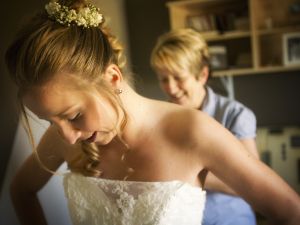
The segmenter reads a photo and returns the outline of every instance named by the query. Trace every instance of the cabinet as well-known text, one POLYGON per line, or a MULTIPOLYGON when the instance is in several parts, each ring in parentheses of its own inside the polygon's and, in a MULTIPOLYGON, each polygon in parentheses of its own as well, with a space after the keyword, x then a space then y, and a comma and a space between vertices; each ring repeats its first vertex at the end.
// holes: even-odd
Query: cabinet
POLYGON ((296 191, 300 194, 300 128, 296 127, 288 126, 290 127, 277 128, 259 127, 257 131, 257 146, 261 156, 261 160, 267 164, 279 175, 296 191))
POLYGON ((192 27, 202 33, 210 48, 223 47, 226 51, 227 66, 219 70, 215 70, 213 76, 235 75, 258 74, 282 72, 296 70, 300 70, 300 1, 294 0, 188 0, 167 1, 167 6, 169 10, 171 29, 187 27, 192 27), (292 56, 289 54, 293 54, 293 63, 286 63, 285 56, 292 56), (293 46, 286 42, 292 40, 287 37, 293 37, 293 46))

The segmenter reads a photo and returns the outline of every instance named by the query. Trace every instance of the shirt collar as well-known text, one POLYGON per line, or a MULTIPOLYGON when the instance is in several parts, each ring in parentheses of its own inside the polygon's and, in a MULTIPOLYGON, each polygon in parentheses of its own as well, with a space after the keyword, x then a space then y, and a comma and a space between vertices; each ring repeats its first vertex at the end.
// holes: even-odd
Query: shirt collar
POLYGON ((204 99, 203 103, 200 109, 201 111, 205 112, 210 115, 213 115, 215 111, 216 101, 216 95, 210 87, 206 86, 206 95, 204 99))

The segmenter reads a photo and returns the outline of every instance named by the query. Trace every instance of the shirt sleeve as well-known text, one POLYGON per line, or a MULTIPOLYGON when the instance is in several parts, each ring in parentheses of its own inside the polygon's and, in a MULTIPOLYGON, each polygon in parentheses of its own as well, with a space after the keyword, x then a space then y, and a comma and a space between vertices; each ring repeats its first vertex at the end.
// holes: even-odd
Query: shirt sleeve
POLYGON ((240 107, 236 112, 229 129, 238 139, 255 138, 256 136, 256 117, 255 115, 251 110, 244 106, 240 106, 240 107))

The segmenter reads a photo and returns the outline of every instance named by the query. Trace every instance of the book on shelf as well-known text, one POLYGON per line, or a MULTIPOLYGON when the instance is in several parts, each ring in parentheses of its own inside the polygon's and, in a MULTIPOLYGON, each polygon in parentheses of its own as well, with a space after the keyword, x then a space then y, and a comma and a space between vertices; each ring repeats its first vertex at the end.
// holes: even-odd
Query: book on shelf
POLYGON ((200 15, 188 16, 186 20, 186 26, 194 29, 200 32, 204 32, 215 31, 216 29, 215 22, 215 18, 213 14, 203 14, 205 15, 200 15))
MULTIPOLYGON (((234 13, 223 13, 221 14, 205 14, 188 16, 186 19, 186 26, 194 29, 202 33, 206 33, 208 35, 217 34, 221 34, 225 32, 232 31, 241 28, 237 26, 240 24, 236 22, 239 22, 239 20, 234 13)), ((244 25, 242 26, 246 26, 248 25, 244 25)))

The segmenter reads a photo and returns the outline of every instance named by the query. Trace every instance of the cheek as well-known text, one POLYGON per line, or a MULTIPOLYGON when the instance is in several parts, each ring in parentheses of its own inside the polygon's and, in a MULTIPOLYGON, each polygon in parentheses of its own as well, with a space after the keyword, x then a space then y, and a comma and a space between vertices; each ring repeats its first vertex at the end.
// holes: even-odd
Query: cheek
POLYGON ((99 121, 90 119, 90 120, 83 121, 85 122, 82 124, 82 128, 86 130, 91 131, 99 130, 100 124, 100 122, 99 121))
POLYGON ((168 85, 169 84, 165 83, 160 82, 159 84, 161 89, 165 91, 169 90, 168 89, 168 85))
POLYGON ((100 119, 96 116, 97 114, 90 111, 88 113, 84 113, 80 118, 74 125, 76 128, 81 130, 86 131, 93 132, 91 131, 99 130, 99 128, 101 124, 100 119))
POLYGON ((179 88, 184 91, 186 92, 190 92, 191 91, 191 87, 192 87, 190 83, 188 82, 184 82, 180 84, 179 83, 178 88, 179 88))
POLYGON ((93 113, 92 111, 89 118, 86 122, 86 126, 87 126, 94 129, 99 131, 103 131, 113 129, 111 128, 116 126, 115 125, 117 122, 117 116, 115 111, 110 108, 106 108, 104 109, 101 107, 95 109, 93 113))
POLYGON ((92 124, 85 120, 81 120, 80 122, 76 122, 73 126, 74 128, 82 131, 86 131, 90 132, 96 129, 92 126, 91 126, 92 124))

